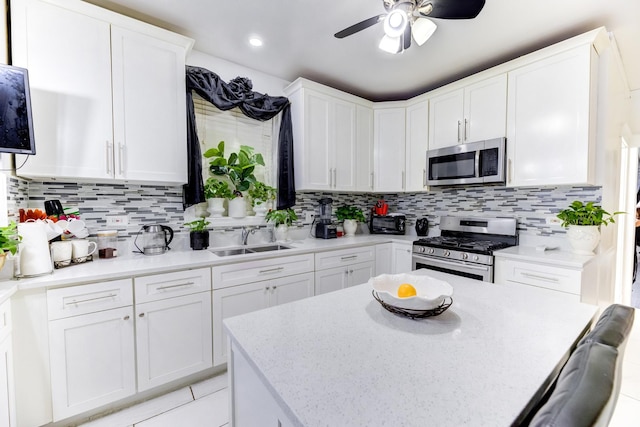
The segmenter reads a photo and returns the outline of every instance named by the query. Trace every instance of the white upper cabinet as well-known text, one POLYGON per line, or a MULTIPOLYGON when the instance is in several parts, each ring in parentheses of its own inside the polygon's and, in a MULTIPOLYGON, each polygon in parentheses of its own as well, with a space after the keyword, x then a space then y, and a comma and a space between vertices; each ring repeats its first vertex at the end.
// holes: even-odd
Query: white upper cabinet
MULTIPOLYGON (((26 177, 55 178, 82 180, 127 180, 145 182, 186 183, 187 160, 185 98, 185 56, 192 43, 190 39, 132 20, 80 1, 66 1, 57 6, 56 1, 20 0, 12 3, 12 52, 15 64, 29 69, 36 147, 36 152, 17 173, 26 177)), ((21 164, 25 157, 17 155, 17 163, 21 164)))
POLYGON ((426 187, 426 153, 429 147, 428 140, 428 112, 429 102, 426 100, 416 104, 406 107, 406 143, 405 147, 406 151, 405 182, 405 191, 423 191, 426 187))
POLYGON ((356 122, 357 126, 356 137, 357 141, 356 146, 356 189, 359 191, 373 191, 374 187, 373 176, 374 167, 373 144, 373 122, 374 120, 372 108, 358 105, 356 107, 356 122))
POLYGON ((589 116, 595 111, 594 100, 595 91, 592 86, 597 80, 592 69, 596 55, 590 43, 529 64, 509 72, 509 86, 507 138, 507 186, 528 186, 594 183, 594 149, 595 137, 591 137, 595 121, 589 116))
POLYGON ((506 74, 502 74, 465 85, 449 91, 433 96, 430 101, 429 120, 429 149, 441 148, 458 144, 495 138, 504 137, 506 132, 507 78, 506 74))
POLYGON ((334 95, 335 90, 304 79, 298 79, 285 90, 292 104, 292 121, 294 138, 295 176, 297 189, 304 190, 363 191, 370 190, 370 158, 364 157, 361 169, 359 155, 366 152, 371 144, 371 108, 361 103, 348 100, 348 96, 342 97, 334 95))
POLYGON ((405 134, 406 130, 404 106, 395 108, 374 108, 374 192, 396 192, 405 190, 406 179, 405 134))

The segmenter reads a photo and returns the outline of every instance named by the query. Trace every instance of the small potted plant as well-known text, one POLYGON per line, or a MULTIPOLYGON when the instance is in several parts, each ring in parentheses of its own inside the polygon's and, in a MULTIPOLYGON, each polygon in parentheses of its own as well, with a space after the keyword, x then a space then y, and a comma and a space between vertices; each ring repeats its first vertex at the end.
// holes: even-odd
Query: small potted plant
POLYGON ((253 187, 249 189, 249 195, 251 198, 252 206, 257 216, 265 216, 266 212, 268 208, 267 203, 275 199, 276 195, 276 189, 265 184, 259 181, 256 181, 253 186, 253 187))
POLYGON ((288 238, 288 230, 292 223, 298 219, 297 215, 293 209, 287 208, 289 209, 275 210, 270 210, 266 213, 265 220, 268 222, 272 222, 276 225, 275 232, 275 236, 276 240, 281 241, 286 241, 288 238))
POLYGON ((232 192, 227 182, 214 177, 209 177, 205 183, 204 187, 205 193, 205 197, 207 200, 209 213, 214 217, 221 217, 224 211, 224 199, 231 199, 233 196, 232 192))
POLYGON ((347 205, 339 207, 336 211, 336 217, 339 221, 343 221, 343 225, 345 233, 345 236, 354 236, 357 229, 357 222, 365 222, 366 220, 363 213, 361 209, 355 206, 347 205))
POLYGON ((556 216, 562 221, 561 225, 568 228, 567 232, 567 236, 575 254, 593 255, 593 251, 598 245, 600 238, 600 226, 615 223, 614 216, 625 212, 615 212, 611 214, 604 210, 601 206, 597 205, 593 202, 584 203, 580 201, 574 201, 567 208, 560 211, 556 216))
POLYGON ((190 229, 190 247, 194 250, 200 250, 208 248, 209 244, 209 231, 205 228, 211 223, 202 217, 193 221, 183 224, 190 229))
POLYGON ((2 269, 5 263, 8 253, 15 255, 18 249, 18 246, 21 240, 21 236, 18 235, 16 222, 11 221, 9 225, 5 227, 0 227, 0 270, 2 269))

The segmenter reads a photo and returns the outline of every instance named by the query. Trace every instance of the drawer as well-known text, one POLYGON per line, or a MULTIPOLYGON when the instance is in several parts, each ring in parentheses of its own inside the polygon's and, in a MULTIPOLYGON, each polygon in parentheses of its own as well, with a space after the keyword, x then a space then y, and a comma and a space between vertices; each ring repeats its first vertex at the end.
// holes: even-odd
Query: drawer
POLYGON ((48 319, 51 320, 57 319, 133 305, 133 300, 132 283, 131 279, 122 279, 113 281, 88 284, 47 290, 48 319))
POLYGON ((0 342, 2 342, 5 338, 11 334, 12 323, 11 322, 11 302, 12 301, 8 300, 0 305, 0 342))
POLYGON ((515 261, 511 260, 496 259, 496 282, 500 281, 507 282, 514 282, 546 288, 578 295, 581 295, 581 288, 582 274, 580 270, 576 270, 548 265, 515 261))
POLYGON ((173 297, 192 294, 211 290, 211 268, 200 268, 202 269, 184 270, 175 272, 146 276, 138 277, 134 278, 136 303, 140 303, 159 300, 173 297))
POLYGON ((213 289, 215 290, 248 283, 293 275, 302 273, 313 272, 314 268, 314 258, 313 254, 299 255, 282 257, 266 260, 260 260, 234 264, 230 264, 217 267, 213 267, 213 289))
POLYGON ((365 247, 345 249, 318 253, 315 254, 315 264, 316 270, 320 270, 363 262, 375 261, 375 245, 365 247))

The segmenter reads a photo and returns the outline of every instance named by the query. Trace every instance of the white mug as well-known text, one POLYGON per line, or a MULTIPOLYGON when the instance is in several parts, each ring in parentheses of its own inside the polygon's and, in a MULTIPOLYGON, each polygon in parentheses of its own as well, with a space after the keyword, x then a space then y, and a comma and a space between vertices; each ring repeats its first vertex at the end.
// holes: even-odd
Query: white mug
POLYGON ((70 264, 72 256, 72 243, 69 241, 58 241, 50 243, 52 257, 53 261, 61 264, 62 265, 66 265, 70 264))
POLYGON ((72 257, 75 259, 83 258, 93 254, 96 250, 97 246, 96 242, 91 241, 83 239, 77 240, 71 240, 70 242, 72 246, 72 257), (93 247, 90 249, 91 245, 93 247))
POLYGON ((77 219, 72 219, 67 221, 67 230, 72 234, 77 236, 77 235, 82 233, 82 232, 86 227, 86 225, 84 221, 77 219))

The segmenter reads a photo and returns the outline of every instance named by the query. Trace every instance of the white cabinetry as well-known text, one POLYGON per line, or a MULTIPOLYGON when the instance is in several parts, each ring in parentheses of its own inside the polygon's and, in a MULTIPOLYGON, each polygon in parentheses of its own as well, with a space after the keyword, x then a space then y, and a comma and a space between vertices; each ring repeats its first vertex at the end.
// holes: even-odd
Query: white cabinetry
POLYGON ((315 254, 315 294, 317 295, 364 283, 375 275, 375 246, 368 246, 359 248, 345 249, 315 254))
POLYGON ((223 326, 223 320, 226 318, 309 297, 314 295, 313 255, 299 255, 267 260, 262 260, 243 263, 225 265, 213 268, 213 353, 214 365, 220 365, 227 362, 227 338, 223 326))
POLYGON ((463 143, 496 138, 505 136, 505 132, 507 96, 507 80, 506 73, 472 83, 467 83, 463 86, 453 89, 445 88, 446 92, 433 95, 430 100, 429 121, 429 149, 436 149, 463 143))
POLYGON ((135 363, 133 301, 130 279, 107 282, 56 289, 47 291, 47 300, 49 320, 51 379, 54 422, 135 394, 135 363))
POLYGON ((405 181, 405 191, 423 191, 426 186, 426 154, 429 148, 428 139, 429 103, 427 99, 416 104, 411 105, 406 107, 406 142, 405 146, 406 152, 405 181))
POLYGON ((376 107, 374 109, 374 192, 396 192, 405 190, 406 180, 406 163, 405 138, 406 128, 404 107, 376 107))
MULTIPOLYGON (((185 81, 184 73, 185 56, 192 43, 190 39, 117 15, 84 2, 45 2, 37 0, 21 0, 12 3, 13 64, 29 68, 37 152, 18 173, 30 177, 96 180, 125 180, 174 183, 186 183, 186 152, 185 81)), ((20 164, 25 157, 19 155, 17 160, 20 164)))
POLYGON ((390 243, 379 244, 375 246, 375 275, 386 274, 406 273, 412 271, 412 242, 394 242, 390 243))
POLYGON ((529 186, 594 183, 594 152, 595 148, 594 121, 595 107, 592 95, 596 93, 593 87, 597 80, 595 75, 596 55, 590 43, 529 64, 509 72, 509 85, 507 139, 508 171, 507 186, 529 186))
POLYGON ((11 308, 11 301, 8 300, 0 305, 0 425, 8 427, 17 427, 16 415, 13 366, 12 337, 11 308))

